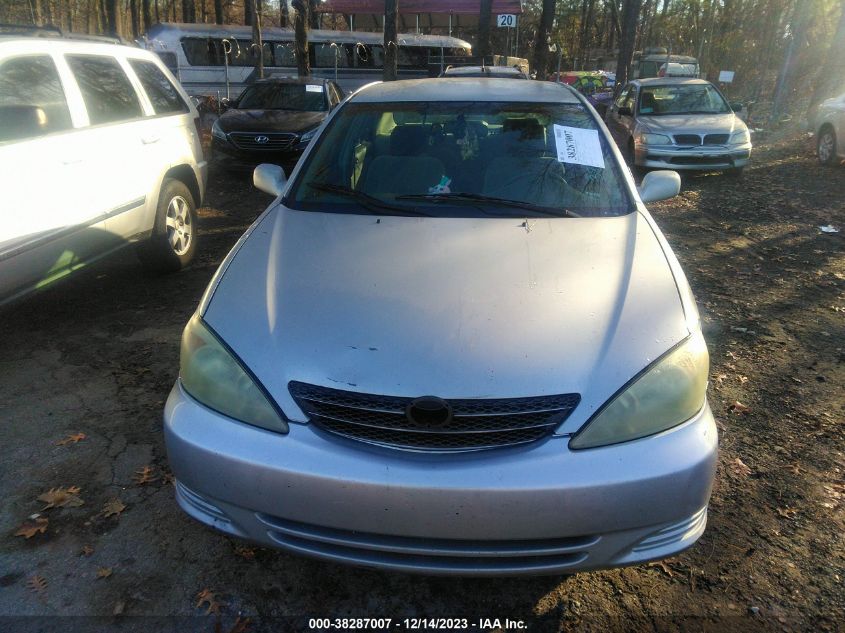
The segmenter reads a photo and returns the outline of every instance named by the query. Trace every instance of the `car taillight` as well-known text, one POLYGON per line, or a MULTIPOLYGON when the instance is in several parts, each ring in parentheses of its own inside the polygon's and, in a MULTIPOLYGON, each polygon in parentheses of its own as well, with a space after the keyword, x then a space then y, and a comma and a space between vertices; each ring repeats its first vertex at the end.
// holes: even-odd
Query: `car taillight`
POLYGON ((204 138, 203 131, 201 125, 201 121, 200 117, 195 117, 193 121, 194 121, 195 128, 197 133, 197 137, 200 143, 202 153, 204 159, 206 154, 206 139, 204 138))

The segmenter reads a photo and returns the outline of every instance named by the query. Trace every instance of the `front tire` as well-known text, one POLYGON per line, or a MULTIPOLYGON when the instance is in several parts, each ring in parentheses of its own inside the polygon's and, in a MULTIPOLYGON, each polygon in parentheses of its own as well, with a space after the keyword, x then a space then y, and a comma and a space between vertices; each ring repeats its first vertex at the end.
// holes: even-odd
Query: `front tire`
POLYGON ((819 160, 823 165, 830 166, 835 165, 838 161, 836 153, 837 144, 836 135, 833 129, 829 127, 825 127, 818 135, 817 144, 817 153, 819 160))
POLYGON ((162 273, 178 271, 187 266, 195 256, 197 240, 196 232, 197 218, 194 200, 190 190, 183 182, 173 179, 165 179, 160 192, 153 231, 149 239, 138 246, 138 256, 143 266, 153 272, 162 273))

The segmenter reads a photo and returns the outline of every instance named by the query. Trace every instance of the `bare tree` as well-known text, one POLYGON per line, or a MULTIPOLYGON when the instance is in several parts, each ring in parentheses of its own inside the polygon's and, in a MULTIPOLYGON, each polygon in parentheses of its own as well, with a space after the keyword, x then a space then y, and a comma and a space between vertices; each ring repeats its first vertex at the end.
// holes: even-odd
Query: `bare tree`
POLYGON ((306 77, 310 76, 310 66, 308 50, 309 0, 293 0, 292 6, 295 11, 294 23, 295 35, 295 54, 297 62, 298 75, 301 77, 306 77))
POLYGON ((383 77, 384 81, 393 81, 397 79, 397 53, 398 47, 397 43, 398 19, 398 0, 385 0, 384 35, 384 56, 383 77))
POLYGON ((253 22, 253 0, 244 0, 244 25, 251 25, 253 22))
POLYGON ((143 27, 144 31, 148 30, 152 26, 151 1, 149 0, 142 0, 142 9, 143 27))
POLYGON ((252 50, 255 60, 254 74, 256 79, 264 79, 263 46, 261 31, 261 12, 262 8, 258 0, 246 0, 252 3, 252 50))
POLYGON ((637 29, 638 20, 641 6, 641 0, 624 0, 621 21, 621 35, 619 43, 619 53, 617 61, 616 76, 616 82, 617 90, 620 90, 627 83, 633 58, 637 29))
POLYGON ((820 103, 826 99, 836 95, 837 91, 842 89, 841 79, 845 77, 845 0, 841 0, 841 13, 837 28, 827 54, 826 60, 822 68, 813 93, 808 112, 808 118, 812 123, 820 103))
POLYGON ((544 79, 547 74, 548 52, 549 36, 554 24, 556 5, 556 0, 542 0, 542 12, 535 42, 534 58, 533 65, 539 79, 544 79))
POLYGON ((289 26, 289 13, 287 0, 281 0, 280 5, 280 27, 285 28, 289 26))
POLYGON ((105 24, 108 34, 117 36, 119 33, 119 0, 104 0, 105 16, 106 20, 105 24))
POLYGON ((484 59, 490 54, 490 32, 492 16, 492 0, 481 0, 478 30, 478 39, 476 49, 476 54, 482 58, 482 64, 484 59))

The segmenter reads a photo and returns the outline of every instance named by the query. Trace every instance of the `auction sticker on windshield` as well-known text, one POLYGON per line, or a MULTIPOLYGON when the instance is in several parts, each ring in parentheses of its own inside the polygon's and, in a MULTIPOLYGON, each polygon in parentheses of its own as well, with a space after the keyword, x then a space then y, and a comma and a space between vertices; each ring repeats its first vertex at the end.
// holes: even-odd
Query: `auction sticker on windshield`
POLYGON ((317 92, 321 93, 323 91, 323 87, 320 85, 312 85, 308 84, 307 86, 306 84, 306 92, 317 92))
POLYGON ((554 132, 557 151, 557 158, 558 162, 591 166, 604 169, 605 167, 598 131, 554 124, 554 132))

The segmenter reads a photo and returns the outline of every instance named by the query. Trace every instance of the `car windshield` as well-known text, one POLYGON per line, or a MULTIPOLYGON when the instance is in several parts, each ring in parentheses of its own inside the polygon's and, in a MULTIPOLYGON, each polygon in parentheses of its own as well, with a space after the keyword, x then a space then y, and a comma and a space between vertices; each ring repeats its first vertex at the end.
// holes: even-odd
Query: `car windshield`
POLYGON ((251 86, 245 89, 238 101, 238 109, 245 109, 313 111, 325 111, 327 107, 323 85, 319 84, 285 84, 269 83, 251 86))
POLYGON ((628 213, 634 209, 616 158, 591 114, 581 104, 469 102, 350 103, 329 123, 285 200, 287 207, 303 210, 345 213, 392 213, 466 217, 615 216, 628 213))
POLYGON ((720 93, 711 84, 678 84, 676 85, 651 85, 642 87, 639 100, 639 114, 651 116, 659 115, 692 114, 716 114, 732 112, 730 107, 720 93))

